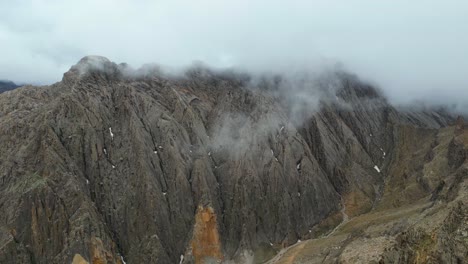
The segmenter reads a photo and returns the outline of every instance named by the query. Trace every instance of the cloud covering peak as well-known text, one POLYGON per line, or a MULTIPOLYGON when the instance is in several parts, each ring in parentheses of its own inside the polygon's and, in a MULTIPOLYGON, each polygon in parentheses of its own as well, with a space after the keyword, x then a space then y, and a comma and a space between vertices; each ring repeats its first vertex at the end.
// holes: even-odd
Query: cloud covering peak
POLYGON ((46 84, 59 81, 63 73, 85 55, 98 54, 118 62, 126 62, 135 67, 149 62, 176 67, 184 66, 198 60, 215 67, 237 67, 251 71, 272 71, 276 72, 307 69, 314 70, 340 63, 344 68, 378 84, 394 102, 404 102, 419 100, 434 102, 454 102, 468 96, 468 2, 453 0, 378 1, 364 0, 336 1, 265 1, 225 1, 203 0, 199 1, 99 0, 64 1, 54 0, 23 0, 19 1, 0 1, 0 79, 10 79, 17 82, 46 84))

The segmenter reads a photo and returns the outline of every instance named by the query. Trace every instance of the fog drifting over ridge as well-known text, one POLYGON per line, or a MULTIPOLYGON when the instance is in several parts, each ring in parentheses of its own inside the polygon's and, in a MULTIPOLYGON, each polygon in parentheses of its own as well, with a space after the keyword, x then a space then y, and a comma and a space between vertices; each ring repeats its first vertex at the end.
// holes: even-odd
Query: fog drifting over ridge
POLYGON ((369 0, 331 1, 206 1, 93 0, 73 1, 45 0, 23 0, 19 1, 0 1, 0 79, 9 79, 19 83, 49 84, 60 80, 63 74, 82 57, 92 54, 105 56, 116 62, 126 62, 136 68, 146 63, 154 63, 176 67, 186 66, 195 61, 201 61, 213 67, 236 67, 250 72, 267 71, 279 72, 308 69, 313 70, 340 64, 347 70, 376 84, 383 89, 393 103, 406 103, 416 100, 432 103, 464 103, 468 96, 468 2, 452 0, 446 1, 373 1, 369 0))

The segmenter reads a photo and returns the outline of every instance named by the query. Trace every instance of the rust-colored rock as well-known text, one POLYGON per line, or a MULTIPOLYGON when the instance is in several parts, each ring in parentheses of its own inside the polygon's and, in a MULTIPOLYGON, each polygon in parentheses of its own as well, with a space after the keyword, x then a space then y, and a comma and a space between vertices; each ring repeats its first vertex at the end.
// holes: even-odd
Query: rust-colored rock
POLYGON ((90 252, 93 264, 100 264, 113 263, 114 261, 112 254, 105 249, 103 243, 101 239, 96 237, 91 238, 90 247, 90 252))
POLYGON ((221 251, 221 246, 216 215, 213 208, 209 206, 207 207, 199 206, 197 212, 195 216, 195 224, 194 228, 192 242, 191 240, 192 252, 196 264, 201 264, 208 260, 223 261, 223 255, 221 251))
POLYGON ((379 92, 356 78, 340 72, 329 81, 340 90, 330 89, 326 79, 323 87, 305 86, 325 92, 324 101, 311 109, 296 109, 295 85, 282 78, 213 71, 202 67, 189 68, 183 76, 170 76, 154 71, 139 71, 129 76, 127 69, 104 58, 94 56, 83 59, 68 72, 60 82, 41 88, 26 86, 0 95, 0 246, 0 263, 70 263, 77 252, 90 263, 116 263, 121 258, 129 263, 178 263, 182 254, 186 255, 185 263, 192 263, 186 246, 193 248, 194 256, 199 263, 205 258, 232 260, 245 252, 282 244, 288 246, 305 237, 329 232, 340 221, 339 214, 320 228, 314 228, 326 218, 340 212, 342 196, 346 212, 351 218, 370 210, 380 197, 389 205, 410 202, 430 194, 446 174, 444 170, 425 169, 423 162, 432 147, 434 153, 429 160, 439 160, 437 144, 431 147, 436 129, 454 122, 452 117, 437 111, 401 111, 391 106, 379 92), (401 130, 402 123, 412 128, 420 127, 429 132, 421 141, 420 133, 408 136, 411 130, 401 130), (198 211, 195 221, 193 217, 199 204, 205 205, 198 211), (401 168, 396 178, 391 168, 401 168), (400 195, 407 185, 412 188, 400 195), (10 235, 7 230, 17 230, 10 235), (284 86, 291 89, 277 89, 284 86))
POLYGON ((72 264, 89 264, 89 262, 84 259, 80 254, 75 254, 74 258, 73 259, 72 264))

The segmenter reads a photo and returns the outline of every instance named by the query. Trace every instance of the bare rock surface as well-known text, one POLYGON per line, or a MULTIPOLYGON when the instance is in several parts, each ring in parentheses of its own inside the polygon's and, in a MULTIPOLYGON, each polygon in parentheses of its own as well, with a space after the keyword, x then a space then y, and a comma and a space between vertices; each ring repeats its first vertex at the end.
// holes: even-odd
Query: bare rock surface
POLYGON ((432 129, 409 127, 405 125, 400 129, 398 143, 395 147, 396 151, 392 156, 382 195, 371 211, 352 218, 334 229, 333 233, 295 244, 270 261, 269 263, 436 263, 465 263, 468 258, 468 169, 466 161, 454 168, 451 159, 456 157, 449 155, 454 141, 459 143, 458 147, 466 149, 468 131, 460 131, 455 125, 436 130, 432 129), (432 153, 429 159, 427 153, 432 153))
MULTIPOLYGON (((459 198, 466 193, 464 134, 459 132, 453 141, 446 127, 454 119, 442 111, 400 111, 389 105, 379 91, 348 74, 336 73, 333 78, 338 88, 324 90, 316 107, 296 110, 281 85, 289 84, 279 77, 255 82, 249 75, 214 71, 201 67, 192 68, 182 75, 163 74, 157 70, 146 69, 135 71, 122 64, 118 65, 102 57, 85 57, 65 74, 62 81, 47 87, 25 86, 0 96, 0 263, 207 263, 221 261, 228 263, 265 262, 284 248, 306 239, 322 239, 327 246, 339 247, 326 257, 335 260, 358 257, 352 252, 362 244, 379 246, 383 251, 367 253, 369 261, 381 258, 388 261, 413 259, 416 253, 411 245, 432 236, 426 229, 416 234, 398 229, 399 222, 392 222, 396 229, 393 238, 372 237, 366 241, 358 231, 343 232, 359 218, 376 211, 412 206, 415 201, 432 197, 436 209, 438 202, 451 204, 447 218, 454 225, 429 242, 450 252, 440 257, 444 261, 463 257, 462 251, 466 241, 466 201, 459 198), (445 238, 453 235, 462 240, 461 244, 445 238), (349 250, 342 250, 343 245, 349 245, 349 250)), ((305 258, 296 263, 316 263, 305 258)))

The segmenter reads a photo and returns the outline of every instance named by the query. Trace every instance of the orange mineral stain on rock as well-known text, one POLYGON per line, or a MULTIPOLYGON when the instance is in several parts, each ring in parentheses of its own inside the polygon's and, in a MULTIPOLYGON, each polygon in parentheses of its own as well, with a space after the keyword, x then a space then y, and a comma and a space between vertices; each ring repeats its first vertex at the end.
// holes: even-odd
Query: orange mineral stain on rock
POLYGON ((74 258, 73 259, 72 264, 89 264, 89 262, 84 259, 80 254, 75 254, 74 258))
POLYGON ((112 263, 114 262, 114 258, 112 254, 108 251, 105 248, 101 239, 97 237, 92 237, 90 243, 90 250, 92 262, 94 264, 101 264, 112 263))
POLYGON ((192 240, 191 242, 192 252, 195 260, 195 264, 202 264, 209 260, 213 260, 219 262, 223 260, 223 255, 221 251, 221 245, 217 223, 216 215, 212 207, 208 206, 208 207, 199 206, 196 213, 195 218, 195 223, 192 240))

